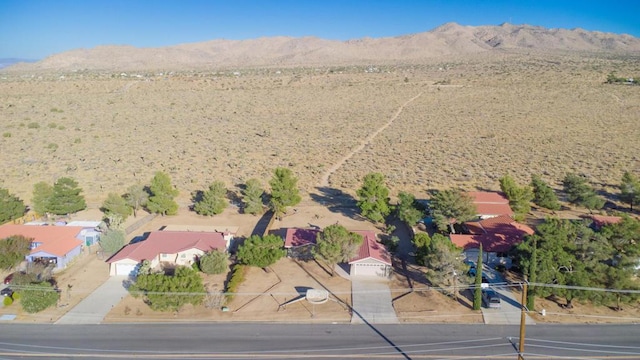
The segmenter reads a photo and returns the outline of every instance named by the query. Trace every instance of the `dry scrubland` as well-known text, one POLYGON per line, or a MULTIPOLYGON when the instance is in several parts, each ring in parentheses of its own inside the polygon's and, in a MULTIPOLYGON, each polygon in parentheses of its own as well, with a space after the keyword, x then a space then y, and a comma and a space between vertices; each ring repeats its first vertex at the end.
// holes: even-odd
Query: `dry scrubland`
POLYGON ((181 192, 181 204, 188 204, 191 191, 205 188, 213 180, 224 180, 229 187, 256 176, 266 184, 274 167, 289 167, 297 174, 303 193, 315 192, 324 172, 392 118, 401 105, 419 94, 391 124, 329 178, 329 186, 353 195, 365 173, 376 171, 386 174, 393 194, 402 189, 422 195, 429 189, 455 186, 497 189, 497 179, 507 172, 526 182, 533 171, 556 184, 567 171, 584 172, 598 186, 617 184, 624 170, 640 172, 640 87, 602 84, 611 70, 621 76, 640 73, 638 57, 597 57, 573 54, 502 54, 435 59, 426 64, 371 67, 353 67, 233 70, 201 72, 140 72, 141 77, 113 73, 29 74, 20 76, 0 73, 0 167, 0 185, 30 201, 33 183, 69 176, 79 180, 91 207, 100 204, 108 192, 121 192, 137 181, 147 183, 157 169, 168 172, 181 192))

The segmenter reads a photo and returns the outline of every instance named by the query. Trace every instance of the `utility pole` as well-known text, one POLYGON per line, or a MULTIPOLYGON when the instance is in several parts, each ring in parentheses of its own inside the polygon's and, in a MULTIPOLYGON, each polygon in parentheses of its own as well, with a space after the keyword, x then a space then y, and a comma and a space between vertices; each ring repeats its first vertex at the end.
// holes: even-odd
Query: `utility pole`
POLYGON ((524 350, 525 335, 526 313, 526 304, 528 284, 526 276, 522 285, 521 311, 520 330, 519 335, 518 356, 518 360, 524 360, 523 354, 524 350))

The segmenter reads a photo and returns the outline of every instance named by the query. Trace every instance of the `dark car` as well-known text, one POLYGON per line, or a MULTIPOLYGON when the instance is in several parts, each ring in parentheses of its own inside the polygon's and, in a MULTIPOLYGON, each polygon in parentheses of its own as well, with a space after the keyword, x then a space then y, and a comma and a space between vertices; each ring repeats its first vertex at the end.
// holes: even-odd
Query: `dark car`
POLYGON ((486 307, 490 308, 497 309, 501 308, 501 301, 499 296, 493 289, 487 288, 482 290, 482 299, 486 307))
POLYGON ((8 287, 5 287, 7 288, 3 288, 0 292, 0 295, 7 297, 12 297, 13 295, 13 290, 8 287))

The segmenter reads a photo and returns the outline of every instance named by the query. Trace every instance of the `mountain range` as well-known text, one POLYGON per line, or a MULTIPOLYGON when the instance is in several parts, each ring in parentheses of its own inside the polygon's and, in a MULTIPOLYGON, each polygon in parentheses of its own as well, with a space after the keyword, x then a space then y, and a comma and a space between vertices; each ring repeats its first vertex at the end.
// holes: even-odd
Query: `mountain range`
POLYGON ((8 67, 3 71, 37 71, 120 70, 192 69, 259 66, 303 66, 392 63, 401 61, 410 63, 438 56, 503 51, 522 49, 547 51, 551 50, 591 52, 626 53, 640 53, 640 39, 629 35, 598 32, 579 29, 553 29, 529 25, 517 25, 506 23, 496 26, 465 26, 454 23, 448 23, 427 32, 386 38, 364 38, 344 41, 330 40, 313 37, 267 37, 245 40, 226 40, 222 39, 157 48, 138 48, 131 46, 100 46, 90 49, 77 49, 53 55, 34 63, 21 63, 8 67))

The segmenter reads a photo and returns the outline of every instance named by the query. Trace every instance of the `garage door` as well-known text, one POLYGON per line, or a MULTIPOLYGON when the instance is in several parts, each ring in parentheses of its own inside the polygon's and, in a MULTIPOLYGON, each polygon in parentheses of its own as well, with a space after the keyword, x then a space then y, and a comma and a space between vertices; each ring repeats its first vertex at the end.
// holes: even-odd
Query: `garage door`
POLYGON ((376 276, 381 277, 385 276, 385 265, 381 264, 373 264, 360 263, 352 265, 353 270, 353 275, 358 276, 376 276))
POLYGON ((133 274, 136 269, 137 265, 138 264, 116 264, 116 275, 119 276, 129 276, 133 274))

